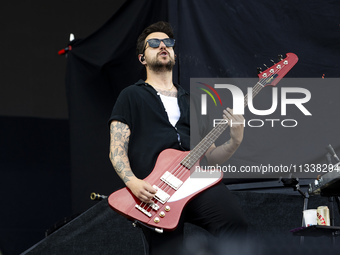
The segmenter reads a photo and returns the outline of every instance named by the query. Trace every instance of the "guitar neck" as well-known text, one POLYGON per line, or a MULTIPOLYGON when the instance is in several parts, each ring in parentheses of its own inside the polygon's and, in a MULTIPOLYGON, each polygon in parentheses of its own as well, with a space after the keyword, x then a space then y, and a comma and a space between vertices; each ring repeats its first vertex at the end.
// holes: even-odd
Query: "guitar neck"
MULTIPOLYGON (((191 169, 194 165, 206 152, 222 133, 226 130, 229 125, 229 122, 220 122, 201 140, 199 144, 195 146, 195 148, 191 150, 191 151, 181 162, 182 165, 189 169, 191 169)), ((265 85, 261 84, 261 79, 253 88, 251 97, 254 98, 260 91, 264 86, 265 85)), ((244 98, 244 106, 245 108, 248 104, 248 93, 244 98)))

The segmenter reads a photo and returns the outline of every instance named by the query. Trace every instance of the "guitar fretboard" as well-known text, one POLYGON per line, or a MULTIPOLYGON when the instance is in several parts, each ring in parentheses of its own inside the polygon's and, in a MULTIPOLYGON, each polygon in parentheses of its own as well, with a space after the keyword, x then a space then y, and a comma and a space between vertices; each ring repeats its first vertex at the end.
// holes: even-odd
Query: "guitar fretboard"
MULTIPOLYGON (((220 122, 201 140, 199 144, 195 146, 195 147, 181 162, 182 165, 189 169, 191 169, 194 165, 206 152, 217 139, 229 125, 229 122, 220 122)), ((264 86, 265 85, 261 83, 262 79, 253 87, 252 94, 252 98, 254 98, 260 91, 264 86)), ((244 98, 244 106, 245 108, 248 104, 248 93, 244 98)))

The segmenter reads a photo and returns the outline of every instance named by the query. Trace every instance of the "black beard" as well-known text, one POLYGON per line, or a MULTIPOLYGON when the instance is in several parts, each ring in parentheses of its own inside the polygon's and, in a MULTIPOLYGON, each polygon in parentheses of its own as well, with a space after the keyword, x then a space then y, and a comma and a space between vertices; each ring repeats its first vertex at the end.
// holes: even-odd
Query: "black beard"
POLYGON ((149 69, 155 72, 159 72, 168 71, 168 72, 172 71, 173 67, 175 63, 171 58, 166 64, 164 64, 160 61, 157 59, 154 60, 148 63, 149 69))

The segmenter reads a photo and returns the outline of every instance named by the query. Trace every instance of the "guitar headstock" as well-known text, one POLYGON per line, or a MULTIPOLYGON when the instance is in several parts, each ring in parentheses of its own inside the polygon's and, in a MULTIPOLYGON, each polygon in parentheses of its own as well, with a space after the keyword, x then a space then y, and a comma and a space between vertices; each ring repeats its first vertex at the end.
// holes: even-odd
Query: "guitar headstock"
POLYGON ((259 83, 264 86, 275 86, 291 69, 298 61, 298 56, 293 53, 287 53, 285 58, 283 60, 282 56, 279 56, 280 61, 264 71, 259 71, 258 75, 260 79, 259 83))

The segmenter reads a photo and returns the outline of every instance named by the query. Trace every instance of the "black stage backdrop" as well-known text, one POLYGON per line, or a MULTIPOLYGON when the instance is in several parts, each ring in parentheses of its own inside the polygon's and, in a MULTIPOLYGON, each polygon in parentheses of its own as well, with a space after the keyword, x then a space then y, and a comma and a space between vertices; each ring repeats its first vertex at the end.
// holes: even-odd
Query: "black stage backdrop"
MULTIPOLYGON (((71 150, 73 211, 78 212, 90 207, 89 195, 93 191, 108 195, 123 184, 115 174, 108 157, 109 147, 109 132, 107 121, 119 92, 125 87, 135 82, 145 74, 135 54, 135 43, 138 36, 144 28, 154 22, 161 20, 169 21, 173 25, 175 32, 177 61, 174 80, 189 90, 190 78, 196 77, 218 77, 257 78, 256 67, 264 64, 271 65, 270 59, 276 59, 276 55, 292 52, 298 55, 299 62, 286 77, 294 77, 324 79, 340 77, 340 69, 338 60, 340 56, 340 5, 338 1, 322 0, 283 1, 195 0, 160 1, 154 0, 132 0, 126 2, 113 17, 96 32, 87 38, 73 42, 73 48, 68 54, 66 84, 68 91, 71 133, 71 150)), ((294 130, 282 132, 272 129, 257 130, 246 128, 245 138, 241 148, 233 158, 234 162, 264 162, 283 163, 287 160, 298 164, 324 162, 325 146, 331 142, 336 151, 340 150, 338 110, 340 106, 338 96, 340 89, 337 85, 328 88, 314 87, 308 88, 313 96, 307 107, 313 114, 313 120, 303 121, 302 125, 294 130)), ((271 96, 271 91, 263 93, 263 100, 271 96)), ((230 183, 250 181, 251 180, 225 180, 230 183)))

